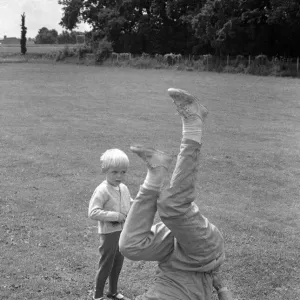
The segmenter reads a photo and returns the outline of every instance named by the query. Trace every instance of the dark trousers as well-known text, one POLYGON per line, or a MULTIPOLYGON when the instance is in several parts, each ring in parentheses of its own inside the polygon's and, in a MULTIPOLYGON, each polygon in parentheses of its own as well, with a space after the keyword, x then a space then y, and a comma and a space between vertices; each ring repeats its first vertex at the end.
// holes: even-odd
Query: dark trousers
POLYGON ((120 272, 122 268, 124 259, 123 255, 119 252, 119 248, 118 244, 121 231, 105 234, 100 234, 100 245, 99 247, 100 257, 98 269, 96 276, 96 280, 95 293, 94 298, 99 298, 103 296, 104 288, 107 278, 109 279, 109 292, 113 294, 117 292, 117 286, 120 272))

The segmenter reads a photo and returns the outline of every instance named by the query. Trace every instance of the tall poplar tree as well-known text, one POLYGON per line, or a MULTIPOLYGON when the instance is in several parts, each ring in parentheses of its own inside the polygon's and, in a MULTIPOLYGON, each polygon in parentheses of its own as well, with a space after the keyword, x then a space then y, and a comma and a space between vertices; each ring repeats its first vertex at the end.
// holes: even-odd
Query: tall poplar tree
POLYGON ((24 12, 21 16, 21 38, 20 42, 21 48, 21 52, 24 56, 26 54, 27 50, 26 43, 27 39, 26 37, 27 31, 27 27, 25 25, 25 14, 24 12))

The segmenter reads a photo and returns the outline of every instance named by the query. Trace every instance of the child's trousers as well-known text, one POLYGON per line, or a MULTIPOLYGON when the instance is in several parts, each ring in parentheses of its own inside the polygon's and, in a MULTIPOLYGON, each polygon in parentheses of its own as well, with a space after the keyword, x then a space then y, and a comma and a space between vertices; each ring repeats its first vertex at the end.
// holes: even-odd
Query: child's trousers
POLYGON ((123 264, 124 258, 122 254, 120 253, 118 244, 121 231, 120 231, 110 233, 106 234, 100 234, 100 245, 99 247, 100 257, 98 270, 96 276, 96 284, 94 298, 99 298, 103 296, 104 287, 106 282, 107 278, 109 278, 109 291, 113 294, 117 292, 117 286, 119 277, 123 264))
MULTIPOLYGON (((159 199, 159 192, 148 190, 142 187, 133 203, 125 223, 119 242, 121 251, 128 259, 138 260, 158 261, 158 273, 154 283, 147 293, 138 298, 145 300, 209 300, 212 296, 212 279, 210 272, 218 268, 224 262, 224 243, 223 238, 218 229, 203 216, 195 203, 198 166, 198 162, 201 145, 195 141, 186 139, 182 141, 175 169, 171 180, 170 187, 159 199), (162 221, 153 226, 153 222, 157 210, 162 221)), ((204 199, 198 199, 201 203, 204 199)))

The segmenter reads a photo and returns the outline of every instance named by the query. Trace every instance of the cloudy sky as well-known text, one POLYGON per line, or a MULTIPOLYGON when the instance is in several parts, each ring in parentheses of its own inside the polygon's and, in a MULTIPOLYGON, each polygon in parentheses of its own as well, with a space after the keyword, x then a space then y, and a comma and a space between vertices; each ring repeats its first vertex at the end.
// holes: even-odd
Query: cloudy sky
MULTIPOLYGON (((37 34, 39 29, 43 27, 47 27, 49 29, 56 29, 60 33, 63 29, 58 23, 60 22, 62 15, 61 6, 59 5, 57 0, 0 0, 0 38, 1 40, 5 34, 9 37, 19 37, 21 31, 20 27, 21 19, 21 15, 24 11, 26 15, 27 37, 31 37, 34 38, 37 34)), ((78 29, 83 31, 89 28, 83 24, 78 27, 78 29)))

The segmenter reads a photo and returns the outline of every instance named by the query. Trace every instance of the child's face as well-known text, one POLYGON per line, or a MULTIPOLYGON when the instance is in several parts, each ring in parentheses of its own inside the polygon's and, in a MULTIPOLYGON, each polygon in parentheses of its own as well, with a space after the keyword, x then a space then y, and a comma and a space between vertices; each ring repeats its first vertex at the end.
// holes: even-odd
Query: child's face
POLYGON ((122 183, 125 177, 127 170, 127 168, 121 167, 110 167, 106 173, 106 179, 108 183, 114 186, 118 186, 121 182, 122 183))

